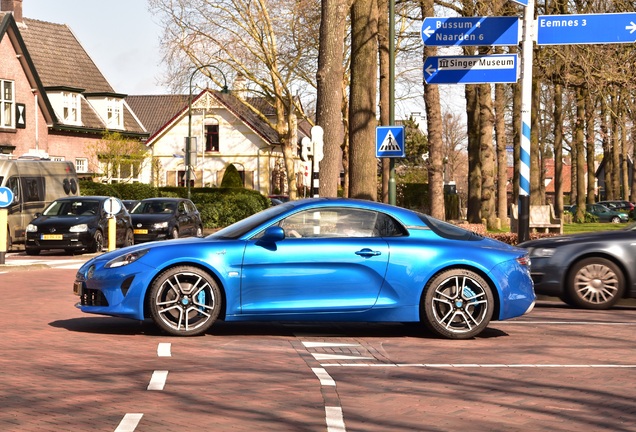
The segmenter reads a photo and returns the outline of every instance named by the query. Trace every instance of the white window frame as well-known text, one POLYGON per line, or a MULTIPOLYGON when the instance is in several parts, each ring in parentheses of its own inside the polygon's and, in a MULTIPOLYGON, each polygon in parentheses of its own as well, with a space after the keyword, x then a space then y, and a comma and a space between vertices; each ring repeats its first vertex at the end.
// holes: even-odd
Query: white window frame
POLYGON ((15 95, 15 82, 11 80, 0 80, 0 128, 15 128, 15 112, 16 108, 15 95), (10 90, 9 94, 5 93, 10 85, 10 90))
POLYGON ((120 99, 112 98, 107 98, 107 106, 106 110, 107 112, 106 121, 109 128, 123 129, 123 104, 120 99))
POLYGON ((75 161, 76 172, 81 173, 87 173, 88 171, 88 159, 86 158, 76 158, 75 161))
POLYGON ((70 124, 77 124, 79 120, 79 95, 76 93, 64 92, 62 93, 63 107, 63 122, 70 124))

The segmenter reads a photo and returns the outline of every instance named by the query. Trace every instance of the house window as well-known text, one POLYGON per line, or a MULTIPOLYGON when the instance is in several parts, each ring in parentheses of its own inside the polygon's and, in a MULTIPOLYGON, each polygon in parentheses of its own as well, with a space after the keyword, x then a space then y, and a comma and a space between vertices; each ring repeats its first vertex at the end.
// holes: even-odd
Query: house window
POLYGON ((78 114, 78 110, 79 98, 77 94, 73 93, 63 93, 63 112, 64 122, 69 123, 77 123, 79 117, 78 114))
POLYGON ((219 125, 217 119, 205 119, 205 152, 219 152, 219 125))
POLYGON ((107 102, 107 123, 108 127, 122 129, 123 125, 121 111, 122 113, 122 103, 120 99, 109 98, 107 102))
POLYGON ((4 80, 0 80, 0 127, 11 128, 15 127, 15 106, 14 83, 13 81, 4 80))
POLYGON ((85 158, 76 158, 75 160, 76 172, 80 173, 84 173, 88 172, 88 160, 85 158))
POLYGON ((63 156, 50 156, 50 159, 53 161, 60 162, 65 161, 65 157, 63 156))

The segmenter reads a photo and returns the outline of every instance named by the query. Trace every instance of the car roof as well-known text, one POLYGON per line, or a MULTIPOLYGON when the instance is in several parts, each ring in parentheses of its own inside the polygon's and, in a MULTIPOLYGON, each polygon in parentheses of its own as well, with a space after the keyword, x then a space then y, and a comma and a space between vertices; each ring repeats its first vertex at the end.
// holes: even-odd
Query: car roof
POLYGON ((167 197, 154 197, 152 198, 147 198, 140 201, 145 202, 151 202, 155 201, 164 202, 175 202, 187 200, 183 198, 167 197))

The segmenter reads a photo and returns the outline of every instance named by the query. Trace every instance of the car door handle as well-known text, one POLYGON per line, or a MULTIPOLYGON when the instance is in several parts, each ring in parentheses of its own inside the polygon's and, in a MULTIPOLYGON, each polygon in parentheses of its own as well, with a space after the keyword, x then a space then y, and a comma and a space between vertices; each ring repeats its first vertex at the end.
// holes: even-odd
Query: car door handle
POLYGON ((356 255, 364 257, 369 257, 382 255, 380 251, 375 251, 368 248, 363 248, 363 249, 356 252, 355 253, 356 255))

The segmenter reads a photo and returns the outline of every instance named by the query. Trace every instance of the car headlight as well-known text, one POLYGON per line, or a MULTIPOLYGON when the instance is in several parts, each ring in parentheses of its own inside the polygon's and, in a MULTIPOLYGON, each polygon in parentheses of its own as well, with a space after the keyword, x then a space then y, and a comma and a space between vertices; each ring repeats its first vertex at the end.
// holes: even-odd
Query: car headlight
POLYGON ((88 225, 86 224, 80 224, 70 227, 69 232, 84 232, 88 231, 88 225))
POLYGON ((530 257, 552 257, 556 251, 556 249, 554 248, 533 248, 529 251, 530 253, 530 257))
POLYGON ((153 224, 153 228, 156 229, 168 228, 168 223, 166 220, 165 222, 161 222, 153 224))
POLYGON ((26 231, 29 232, 36 232, 38 231, 38 227, 37 226, 32 224, 28 224, 26 228, 26 231))
POLYGON ((138 250, 133 252, 129 252, 122 255, 106 263, 105 268, 115 268, 125 266, 134 262, 144 256, 150 250, 146 249, 141 249, 143 250, 138 250))

